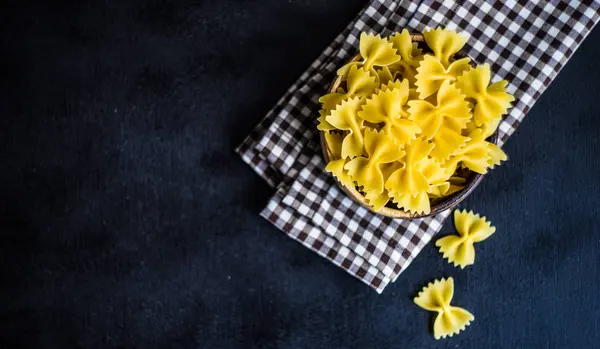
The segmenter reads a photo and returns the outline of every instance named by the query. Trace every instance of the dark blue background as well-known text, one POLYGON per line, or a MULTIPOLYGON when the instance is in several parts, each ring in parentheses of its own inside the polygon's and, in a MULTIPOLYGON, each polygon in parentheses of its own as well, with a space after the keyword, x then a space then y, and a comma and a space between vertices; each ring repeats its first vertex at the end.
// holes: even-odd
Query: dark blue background
MULTIPOLYGON (((600 342, 600 261, 599 206, 600 168, 598 135, 600 128, 599 80, 600 31, 596 30, 586 40, 505 147, 511 161, 494 170, 463 206, 488 216, 497 227, 497 234, 477 247, 477 264, 462 271, 445 262, 430 243, 403 275, 380 295, 280 232, 257 214, 274 192, 232 151, 295 79, 365 4, 365 0, 231 1, 95 1, 32 3, 24 1, 0 4, 1 61, 0 94, 0 198, 1 229, 0 348, 130 347, 134 348, 593 348, 600 342), (436 342, 430 331, 432 316, 413 305, 412 298, 425 283, 443 276, 455 276, 455 303, 472 311, 477 318, 464 334, 436 342)), ((454 230, 448 221, 444 233, 454 230)))

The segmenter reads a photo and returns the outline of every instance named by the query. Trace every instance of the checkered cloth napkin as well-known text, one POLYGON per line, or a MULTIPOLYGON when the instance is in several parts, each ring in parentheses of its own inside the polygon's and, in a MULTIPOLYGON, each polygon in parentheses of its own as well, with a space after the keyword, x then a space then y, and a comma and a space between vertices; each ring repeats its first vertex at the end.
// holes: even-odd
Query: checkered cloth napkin
POLYGON ((414 220, 393 219, 376 215, 356 204, 339 189, 330 175, 324 172, 325 164, 320 153, 316 122, 320 106, 317 99, 325 93, 338 68, 357 52, 360 33, 364 31, 387 35, 406 28, 412 33, 439 26, 457 30, 470 36, 464 51, 479 64, 490 63, 495 74, 492 81, 508 79, 508 91, 516 97, 516 103, 499 126, 501 145, 511 135, 529 110, 565 64, 599 19, 600 3, 593 1, 452 1, 428 1, 372 0, 370 4, 346 27, 291 87, 236 150, 256 172, 277 190, 261 214, 282 231, 380 292, 402 272, 441 227, 449 211, 433 217, 414 220))

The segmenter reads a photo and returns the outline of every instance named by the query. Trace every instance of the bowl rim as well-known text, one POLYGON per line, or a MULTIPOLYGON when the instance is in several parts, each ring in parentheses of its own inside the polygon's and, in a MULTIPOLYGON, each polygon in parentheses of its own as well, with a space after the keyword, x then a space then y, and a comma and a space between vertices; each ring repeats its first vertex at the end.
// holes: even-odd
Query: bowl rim
MULTIPOLYGON (((381 210, 376 211, 368 204, 366 199, 355 187, 351 188, 346 187, 334 176, 332 176, 339 188, 356 202, 373 213, 393 218, 414 219, 418 219, 433 216, 450 209, 454 208, 470 195, 483 179, 484 175, 474 172, 471 179, 463 189, 445 198, 441 201, 431 206, 430 212, 426 214, 416 213, 411 213, 406 211, 385 206, 381 210)), ((323 156, 326 164, 330 162, 332 153, 325 138, 325 131, 319 131, 320 142, 323 156)), ((328 88, 328 93, 332 93, 338 88, 342 81, 342 76, 337 75, 328 88)), ((425 39, 422 33, 410 33, 412 42, 424 43, 425 39)), ((498 138, 498 127, 494 133, 487 138, 486 141, 497 144, 498 138)), ((454 58, 462 58, 469 57, 465 52, 461 50, 454 55, 454 58)), ((351 58, 347 63, 360 59, 360 52, 351 58)), ((475 67, 476 64, 471 57, 471 66, 475 67)))

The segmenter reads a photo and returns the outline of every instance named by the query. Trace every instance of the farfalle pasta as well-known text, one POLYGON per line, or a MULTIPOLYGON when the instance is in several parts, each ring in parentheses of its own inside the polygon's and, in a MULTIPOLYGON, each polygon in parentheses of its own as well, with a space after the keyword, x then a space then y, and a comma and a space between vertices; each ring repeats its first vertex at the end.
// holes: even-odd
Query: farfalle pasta
POLYGON ((495 144, 487 140, 495 131, 514 99, 506 90, 507 81, 492 82, 489 64, 476 67, 468 57, 456 55, 466 42, 466 38, 455 32, 439 28, 422 33, 427 45, 418 45, 406 29, 387 38, 378 35, 361 33, 359 55, 338 70, 339 82, 334 90, 318 99, 322 106, 316 127, 324 133, 330 159, 326 168, 343 186, 359 190, 372 210, 379 211, 385 207, 397 208, 413 214, 427 214, 431 212, 431 205, 464 189, 472 173, 484 174, 507 159, 506 154, 495 144))
POLYGON ((463 330, 474 320, 474 316, 468 311, 462 308, 450 305, 454 292, 454 281, 452 277, 445 279, 436 280, 425 287, 423 289, 414 300, 417 305, 422 308, 429 311, 438 313, 433 326, 433 331, 435 339, 451 337, 463 330))
POLYGON ((364 147, 363 128, 363 120, 357 116, 359 109, 363 103, 363 99, 354 96, 353 98, 342 101, 339 105, 326 116, 325 115, 325 120, 334 127, 339 130, 343 130, 348 131, 348 134, 343 138, 341 148, 341 158, 345 159, 357 157, 362 155, 364 147))
POLYGON ((451 263, 464 269, 465 267, 474 263, 475 259, 475 254, 474 243, 483 241, 492 235, 496 230, 486 218, 472 212, 454 210, 454 221, 455 227, 459 235, 449 235, 441 238, 436 241, 436 245, 445 258, 451 263))
POLYGON ((344 168, 353 179, 362 184, 365 191, 375 194, 379 194, 383 192, 385 178, 381 168, 381 165, 397 161, 405 155, 401 148, 390 136, 383 132, 373 131, 368 129, 365 132, 364 141, 367 157, 356 157, 347 163, 344 168))

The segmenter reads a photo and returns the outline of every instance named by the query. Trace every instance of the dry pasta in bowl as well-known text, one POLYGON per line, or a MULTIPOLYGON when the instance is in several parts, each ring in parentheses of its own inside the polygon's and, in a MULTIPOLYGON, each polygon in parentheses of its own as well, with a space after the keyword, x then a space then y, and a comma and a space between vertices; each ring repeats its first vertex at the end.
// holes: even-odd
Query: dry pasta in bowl
POLYGON ((396 218, 417 218, 439 213, 456 205, 472 191, 487 171, 508 158, 496 144, 498 124, 515 99, 506 90, 507 81, 491 82, 490 64, 477 65, 461 50, 467 39, 458 33, 440 28, 419 34, 411 34, 406 30, 386 38, 377 35, 361 33, 359 54, 339 69, 328 93, 319 99, 322 106, 318 122, 327 172, 331 173, 344 191, 362 205, 377 213, 396 218))

